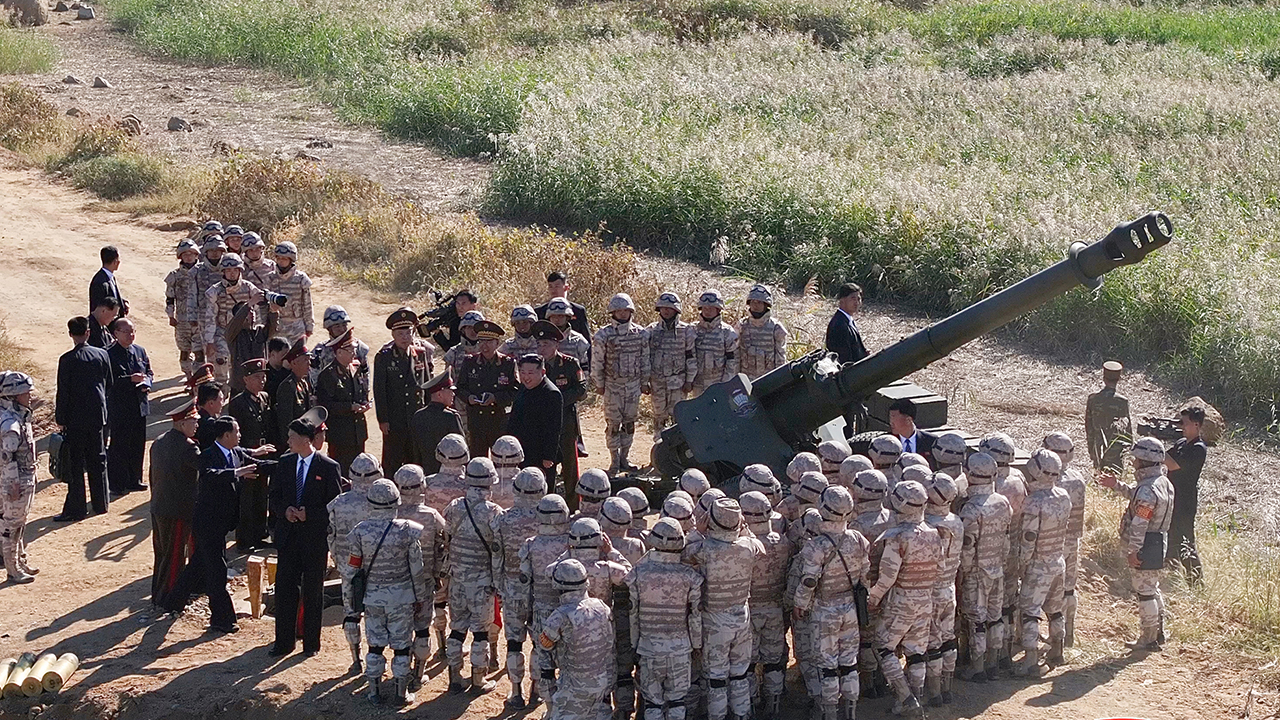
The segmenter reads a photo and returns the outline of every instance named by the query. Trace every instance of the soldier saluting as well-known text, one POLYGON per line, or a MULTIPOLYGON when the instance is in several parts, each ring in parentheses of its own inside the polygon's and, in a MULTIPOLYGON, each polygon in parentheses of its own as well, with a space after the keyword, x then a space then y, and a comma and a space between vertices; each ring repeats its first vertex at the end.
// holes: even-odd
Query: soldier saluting
POLYGON ((457 386, 466 403, 468 446, 479 456, 485 454, 502 433, 508 412, 517 392, 517 371, 514 359, 497 351, 498 345, 505 332, 497 323, 485 320, 476 323, 475 330, 478 340, 479 352, 467 356, 463 361, 457 386))
POLYGON ((411 429, 411 418, 423 405, 423 385, 431 377, 433 368, 432 360, 433 352, 429 344, 415 336, 419 318, 411 309, 404 307, 395 311, 387 318, 386 327, 391 330, 393 339, 379 350, 374 359, 373 392, 379 426, 383 436, 383 468, 397 468, 411 461, 413 454, 413 435, 411 429))

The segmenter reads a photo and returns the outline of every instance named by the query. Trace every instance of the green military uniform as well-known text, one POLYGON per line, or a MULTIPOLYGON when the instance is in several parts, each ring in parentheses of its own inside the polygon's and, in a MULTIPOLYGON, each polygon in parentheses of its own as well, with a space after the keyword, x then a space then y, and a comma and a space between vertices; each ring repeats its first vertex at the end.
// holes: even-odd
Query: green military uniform
POLYGON ((1090 456, 1096 469, 1107 467, 1118 470, 1122 467, 1123 455, 1133 442, 1133 430, 1128 399, 1116 393, 1116 386, 1124 367, 1116 361, 1109 361, 1104 364, 1104 388, 1088 397, 1085 418, 1087 443, 1090 456))
POLYGON ((564 497, 576 497, 575 491, 578 474, 578 451, 577 444, 580 431, 580 422, 576 403, 586 396, 586 383, 582 368, 578 360, 558 351, 545 365, 547 378, 562 392, 563 422, 561 434, 561 461, 560 474, 564 489, 564 497))
MULTIPOLYGON (((412 453, 410 461, 423 467, 428 476, 439 472, 440 464, 436 456, 436 449, 441 439, 448 434, 463 434, 459 413, 451 407, 432 401, 415 413, 411 421, 412 453)), ((429 396, 439 388, 453 385, 448 368, 439 375, 431 378, 423 387, 424 395, 429 396)))
POLYGON ((310 381, 306 376, 300 378, 295 375, 290 375, 280 386, 277 393, 276 415, 279 437, 287 440, 289 424, 300 417, 313 407, 314 394, 310 381))
MULTIPOLYGON (((482 353, 478 352, 463 359, 461 373, 457 383, 459 393, 466 403, 467 411, 468 446, 473 456, 484 456, 503 432, 509 410, 517 392, 517 371, 515 359, 497 352, 492 359, 486 359, 482 353), (482 404, 488 400, 493 400, 488 404, 482 404)), ((503 333, 502 327, 490 321, 482 321, 476 325, 477 336, 481 339, 500 339, 503 333)))
MULTIPOLYGON (((363 390, 352 367, 334 361, 323 368, 317 379, 315 391, 317 403, 327 409, 327 444, 330 457, 339 463, 344 477, 356 456, 363 452, 369 434, 364 412, 357 412, 357 406, 364 406, 367 401, 363 396, 363 390)), ((353 339, 349 330, 328 343, 335 350, 342 347, 354 348, 353 339)))
MULTIPOLYGON (((383 438, 382 465, 389 474, 409 462, 414 455, 413 435, 411 431, 411 421, 415 414, 423 405, 424 396, 421 387, 432 374, 432 349, 426 342, 415 337, 407 350, 402 350, 391 341, 379 350, 374 359, 373 391, 378 423, 390 426, 383 438)), ((417 327, 417 315, 407 308, 402 308, 391 314, 386 323, 388 329, 394 330, 405 327, 417 327)), ((434 446, 430 455, 434 460, 434 446)))
MULTIPOLYGON (((267 535, 267 515, 268 511, 267 478, 264 474, 254 478, 246 478, 242 481, 239 495, 241 508, 236 533, 236 543, 238 550, 246 552, 261 544, 267 535)), ((269 395, 265 392, 251 393, 246 390, 233 397, 226 406, 226 413, 236 419, 240 427, 242 447, 254 449, 268 443, 268 433, 274 433, 274 419, 269 395)), ((255 358, 233 369, 242 377, 265 371, 265 360, 255 358)))

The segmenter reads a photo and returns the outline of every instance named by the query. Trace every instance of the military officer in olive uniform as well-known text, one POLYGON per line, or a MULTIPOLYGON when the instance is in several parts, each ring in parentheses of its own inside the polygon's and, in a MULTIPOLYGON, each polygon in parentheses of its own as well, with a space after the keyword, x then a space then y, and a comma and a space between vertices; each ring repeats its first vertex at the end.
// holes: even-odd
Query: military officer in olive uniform
POLYGON ((459 413, 453 409, 454 387, 450 371, 447 366, 443 372, 430 378, 421 388, 428 400, 426 406, 415 412, 411 420, 412 454, 411 462, 421 466, 428 476, 439 473, 441 464, 435 452, 440 442, 448 434, 463 434, 459 413))
POLYGON ((309 378, 310 360, 303 338, 299 338, 284 357, 284 364, 290 368, 292 374, 284 380, 277 390, 275 409, 278 437, 288 438, 288 425, 316 405, 314 389, 309 378))
POLYGON ((517 367, 513 358, 498 352, 498 345, 505 332, 497 323, 485 320, 476 324, 475 329, 479 342, 479 352, 469 355, 463 360, 461 373, 456 385, 465 403, 467 412, 468 446, 479 456, 483 455, 502 434, 508 413, 517 391, 517 367))
POLYGON ((562 417, 560 475, 565 498, 574 498, 572 509, 576 509, 576 484, 578 476, 578 454, 577 441, 580 431, 577 403, 586 395, 586 384, 583 369, 578 359, 558 350, 565 336, 561 329, 549 321, 544 320, 536 322, 531 333, 538 341, 538 354, 543 357, 547 378, 560 390, 562 398, 562 417))
MULTIPOLYGON (((431 345, 415 336, 419 318, 411 309, 404 307, 395 311, 387 318, 386 326, 392 333, 393 339, 379 350, 375 357, 373 390, 378 422, 383 436, 383 466, 390 473, 409 462, 414 455, 411 419, 424 404, 422 386, 431 377, 433 368, 431 345)), ((434 444, 430 456, 434 458, 434 444)))
POLYGON ((1121 363, 1112 360, 1103 364, 1104 388, 1088 397, 1085 416, 1087 444, 1090 456, 1096 469, 1110 468, 1118 471, 1122 467, 1123 455, 1133 441, 1133 430, 1128 399, 1115 391, 1123 370, 1121 363))
MULTIPOLYGON (((237 420, 241 432, 240 446, 252 450, 268 445, 268 435, 273 432, 274 419, 269 396, 264 390, 267 375, 265 359, 257 358, 242 363, 238 369, 246 389, 235 396, 226 404, 225 412, 237 420)), ((239 520, 236 530, 236 545, 239 552, 247 552, 261 545, 267 535, 267 520, 268 502, 266 477, 242 478, 239 492, 240 506, 239 520)))
POLYGON ((328 411, 328 429, 327 438, 330 457, 339 463, 342 475, 346 476, 352 461, 363 452, 368 436, 367 422, 365 416, 370 408, 367 399, 362 396, 362 391, 356 376, 355 343, 351 329, 326 343, 333 349, 334 360, 322 369, 316 383, 315 393, 318 403, 328 411))

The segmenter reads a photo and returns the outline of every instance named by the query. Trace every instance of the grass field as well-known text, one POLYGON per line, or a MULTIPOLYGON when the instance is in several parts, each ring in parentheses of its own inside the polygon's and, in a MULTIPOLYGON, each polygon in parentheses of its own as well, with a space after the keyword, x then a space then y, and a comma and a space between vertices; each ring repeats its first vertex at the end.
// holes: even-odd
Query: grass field
POLYGON ((1168 212, 1178 225, 1179 242, 1142 266, 1115 274, 1096 297, 1077 292, 1023 321, 1018 328, 1036 343, 1077 354, 1112 355, 1146 366, 1211 398, 1231 414, 1266 416, 1274 403, 1280 345, 1280 190, 1280 3, 949 0, 917 8, 862 0, 637 0, 629 3, 568 0, 432 0, 409 8, 389 3, 118 0, 114 17, 150 50, 195 60, 255 64, 312 79, 347 116, 445 149, 496 160, 487 209, 510 219, 585 229, 703 262, 713 247, 727 248, 728 265, 740 272, 798 287, 815 277, 826 290, 849 278, 865 283, 874 295, 941 312, 959 308, 1060 257, 1071 240, 1097 238, 1114 224, 1155 208, 1168 212))
POLYGON ((0 24, 0 75, 34 73, 50 71, 57 55, 53 44, 30 31, 22 31, 0 24))

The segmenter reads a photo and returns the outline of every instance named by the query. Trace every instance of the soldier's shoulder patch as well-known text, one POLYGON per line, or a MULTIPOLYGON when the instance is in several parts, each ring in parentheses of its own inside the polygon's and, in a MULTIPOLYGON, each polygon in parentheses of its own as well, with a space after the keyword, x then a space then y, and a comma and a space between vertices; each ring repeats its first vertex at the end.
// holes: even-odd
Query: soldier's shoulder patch
POLYGON ((1135 508, 1135 514, 1139 517, 1145 520, 1151 520, 1154 514, 1154 505, 1143 503, 1138 503, 1135 508))

